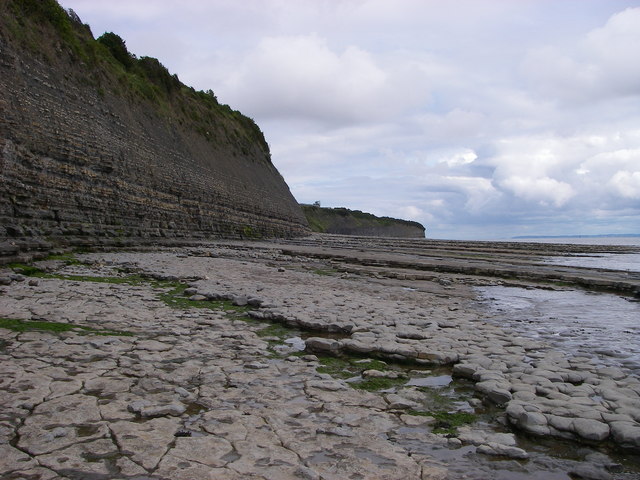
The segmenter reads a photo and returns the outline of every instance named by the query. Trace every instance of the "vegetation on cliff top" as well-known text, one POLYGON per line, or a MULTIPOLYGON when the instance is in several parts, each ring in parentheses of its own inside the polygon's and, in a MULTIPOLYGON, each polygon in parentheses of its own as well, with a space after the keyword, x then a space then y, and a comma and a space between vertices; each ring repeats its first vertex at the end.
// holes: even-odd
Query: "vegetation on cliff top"
POLYGON ((194 130, 212 142, 227 141, 237 146, 241 153, 248 154, 256 145, 270 159, 269 149, 262 132, 252 119, 232 109, 227 104, 220 104, 212 91, 198 91, 183 84, 175 74, 171 74, 157 59, 145 56, 139 58, 128 51, 125 41, 115 33, 109 31, 95 40, 89 26, 83 23, 72 10, 67 11, 54 0, 8 0, 0 3, 0 36, 15 41, 41 59, 53 63, 64 57, 79 67, 68 73, 81 83, 95 87, 97 95, 103 98, 108 95, 125 98, 133 102, 144 102, 153 106, 157 112, 168 120, 194 130), (3 33, 4 27, 8 28, 8 36, 3 33))
POLYGON ((366 228, 375 229, 380 229, 391 228, 399 226, 404 227, 411 227, 425 231, 424 226, 417 222, 387 217, 379 217, 372 214, 356 210, 351 210, 343 207, 331 208, 327 208, 316 205, 306 205, 302 204, 302 209, 313 232, 324 233, 340 233, 335 230, 347 227, 353 229, 362 229, 366 228))

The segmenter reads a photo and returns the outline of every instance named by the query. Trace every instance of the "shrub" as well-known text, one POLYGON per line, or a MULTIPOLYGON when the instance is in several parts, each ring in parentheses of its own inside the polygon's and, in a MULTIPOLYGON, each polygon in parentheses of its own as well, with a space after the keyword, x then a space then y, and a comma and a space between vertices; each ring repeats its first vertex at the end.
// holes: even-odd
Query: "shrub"
POLYGON ((105 46, 106 46, 114 58, 119 62, 128 70, 130 70, 134 64, 134 57, 129 52, 123 39, 118 35, 112 32, 106 32, 96 40, 105 46))

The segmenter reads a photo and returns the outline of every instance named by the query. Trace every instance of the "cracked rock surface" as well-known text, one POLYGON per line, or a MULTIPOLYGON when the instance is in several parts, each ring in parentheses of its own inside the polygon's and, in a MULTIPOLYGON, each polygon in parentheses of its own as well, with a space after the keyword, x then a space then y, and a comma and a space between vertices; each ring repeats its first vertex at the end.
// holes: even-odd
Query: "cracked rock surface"
MULTIPOLYGON (((0 328, 0 471, 3 479, 276 479, 378 479, 529 478, 568 479, 579 463, 583 474, 614 479, 614 461, 605 457, 587 464, 526 452, 508 425, 531 434, 591 443, 610 442, 628 449, 640 449, 640 381, 617 369, 591 365, 587 359, 571 359, 537 341, 517 337, 479 319, 468 287, 451 280, 403 282, 378 276, 319 274, 310 257, 286 255, 274 247, 255 249, 240 243, 222 243, 199 249, 84 254, 76 256, 85 264, 67 266, 54 262, 49 267, 52 274, 33 282, 13 282, 1 288, 0 318, 75 326, 70 330, 0 328), (351 388, 349 380, 318 372, 318 357, 310 353, 370 356, 423 368, 438 365, 453 365, 453 374, 475 384, 476 405, 485 402, 496 407, 504 424, 497 430, 470 425, 451 435, 433 433, 431 417, 407 414, 425 404, 420 389, 406 385, 381 392, 351 388), (193 303, 227 299, 226 308, 178 308, 163 299, 171 287, 148 280, 137 283, 98 282, 95 277, 126 278, 131 272, 189 285, 180 298, 193 303), (256 334, 275 322, 307 332, 307 352, 277 354, 269 337, 256 334), (251 319, 232 310, 231 303, 238 308, 249 305, 251 319)), ((365 378, 397 381, 399 374, 368 369, 365 378)))

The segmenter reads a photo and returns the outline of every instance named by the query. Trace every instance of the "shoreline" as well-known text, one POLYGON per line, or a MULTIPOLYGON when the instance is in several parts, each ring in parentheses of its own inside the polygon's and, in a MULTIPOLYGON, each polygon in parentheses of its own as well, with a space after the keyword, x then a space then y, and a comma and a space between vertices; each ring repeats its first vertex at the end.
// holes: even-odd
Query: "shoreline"
MULTIPOLYGON (((578 461, 543 456, 548 466, 540 466, 540 453, 519 448, 519 432, 574 441, 579 445, 622 445, 621 453, 640 450, 640 381, 620 370, 589 365, 589 358, 569 358, 544 343, 518 337, 479 318, 473 285, 513 283, 534 288, 541 280, 496 278, 491 272, 532 272, 542 254, 515 248, 495 250, 481 241, 480 250, 446 251, 445 245, 417 254, 412 243, 383 239, 314 236, 305 239, 264 242, 225 241, 155 252, 109 252, 76 255, 84 264, 65 266, 61 260, 37 263, 57 273, 30 286, 27 279, 2 287, 0 317, 63 323, 132 333, 132 337, 96 337, 76 333, 18 332, 2 329, 3 361, 26 373, 20 378, 32 387, 11 393, 19 377, 4 376, 9 393, 2 405, 9 406, 5 448, 33 467, 59 473, 66 469, 55 462, 53 451, 76 459, 79 472, 96 467, 105 478, 189 478, 197 472, 203 479, 255 475, 249 478, 345 478, 354 473, 366 478, 454 478, 463 471, 470 478, 509 478, 516 473, 531 478, 567 478, 570 471, 588 478, 634 478, 612 472, 617 460, 594 450, 578 461), (374 377, 393 381, 397 362, 415 365, 408 382, 429 377, 428 371, 441 364, 475 390, 468 407, 477 410, 494 409, 498 428, 459 426, 455 434, 433 434, 433 392, 395 381, 389 389, 366 391, 351 386, 374 377), (96 401, 99 413, 51 438, 36 430, 53 422, 51 404, 64 397, 87 405, 96 401), (144 280, 138 284, 88 281, 73 274, 128 278, 135 274, 171 282, 186 281, 191 290, 176 296, 184 309, 161 302, 163 288, 144 280), (384 360, 356 382, 323 372, 322 358, 341 356, 384 360), (271 324, 306 332, 307 352, 276 354, 274 345, 286 345, 287 334, 256 335, 271 324), (91 444, 114 450, 113 462, 83 463, 82 449, 91 444), (152 427, 157 461, 147 463, 139 421, 152 427), (249 322, 212 307, 216 301, 241 309, 250 303, 249 322), (214 449, 204 466, 188 450, 207 444, 214 449), (257 448, 282 461, 259 468, 257 448), (71 364, 87 356, 98 360, 80 362, 85 370, 68 379, 71 364), (463 272, 433 268, 448 262, 458 268, 464 261, 474 263, 463 272), (252 447, 246 438, 267 428, 272 433, 252 447), (89 423, 96 432, 78 441, 78 432, 89 423), (90 354, 65 348, 87 343, 90 354), (37 371, 47 388, 28 378, 37 371)), ((560 271, 593 282, 612 281, 611 272, 556 267, 547 281, 560 271)), ((632 476, 640 472, 640 465, 626 467, 632 476)))

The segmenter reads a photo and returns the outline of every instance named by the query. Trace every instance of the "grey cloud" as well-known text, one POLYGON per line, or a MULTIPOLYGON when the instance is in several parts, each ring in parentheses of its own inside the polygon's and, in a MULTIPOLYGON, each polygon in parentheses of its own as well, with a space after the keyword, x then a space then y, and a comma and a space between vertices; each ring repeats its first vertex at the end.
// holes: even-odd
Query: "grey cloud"
POLYGON ((135 54, 156 56, 185 82, 199 89, 214 89, 219 99, 253 117, 265 132, 275 162, 298 200, 360 209, 383 215, 406 216, 424 223, 433 237, 492 238, 523 234, 599 233, 637 230, 640 212, 640 63, 635 59, 640 37, 640 11, 635 0, 581 0, 579 10, 574 2, 463 0, 451 3, 438 0, 355 0, 323 1, 249 0, 241 2, 185 0, 179 4, 169 0, 96 2, 84 0, 63 0, 99 33, 109 29, 122 35, 135 54))

